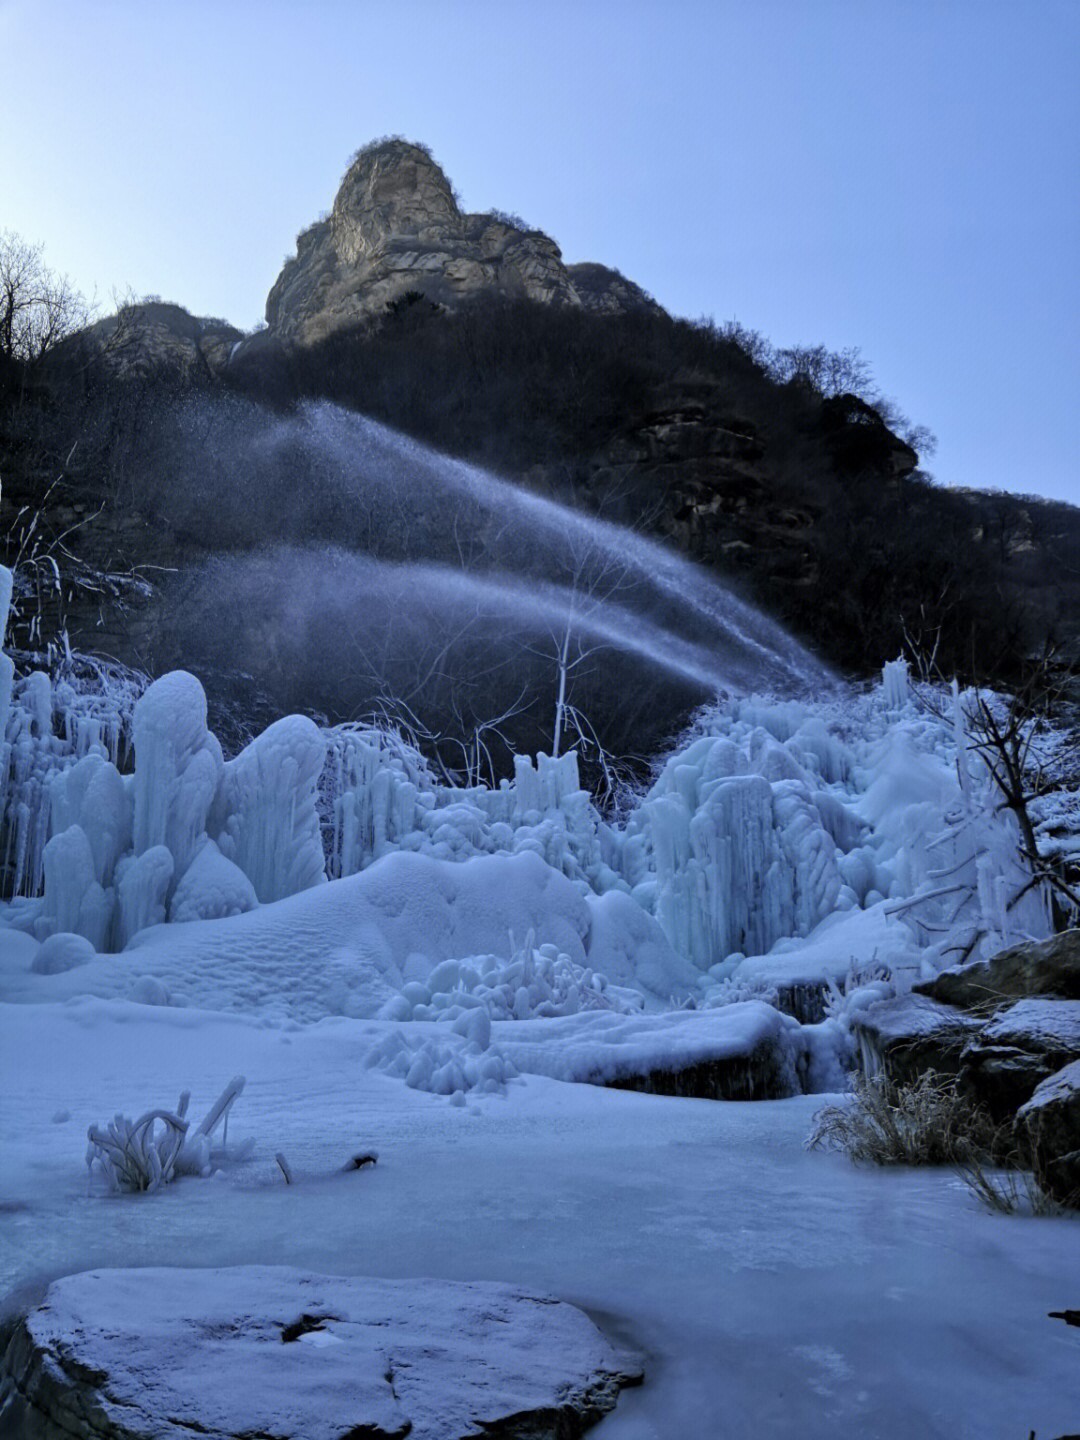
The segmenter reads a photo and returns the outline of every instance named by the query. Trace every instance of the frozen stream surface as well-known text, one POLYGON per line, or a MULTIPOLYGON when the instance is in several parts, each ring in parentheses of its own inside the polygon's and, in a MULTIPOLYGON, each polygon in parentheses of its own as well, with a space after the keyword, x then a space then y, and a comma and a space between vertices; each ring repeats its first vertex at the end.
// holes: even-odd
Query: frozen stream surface
POLYGON ((310 1025, 82 997, 54 1005, 0 1005, 0 1289, 9 1294, 66 1272, 101 1266, 278 1263, 343 1274, 501 1280, 546 1290, 586 1309, 610 1335, 642 1352, 647 1378, 594 1433, 606 1440, 664 1437, 836 1437, 1047 1440, 1080 1430, 1080 1334, 1046 1313, 1080 1305, 1080 1226, 1073 1221, 1003 1218, 984 1212, 948 1171, 859 1171, 839 1157, 805 1153, 802 1142, 822 1096, 743 1104, 653 1097, 529 1077, 460 1106, 412 1089, 362 1063, 384 1022, 332 1018, 310 1025), (109 1198, 89 1193, 83 1158, 86 1125, 155 1105, 173 1106, 184 1087, 198 1116, 237 1072, 248 1079, 231 1121, 230 1142, 251 1137, 255 1151, 208 1180, 182 1179, 154 1196, 109 1198), (336 1174, 352 1152, 376 1147, 378 1167, 336 1174), (282 1151, 297 1181, 286 1187, 272 1157, 282 1151))

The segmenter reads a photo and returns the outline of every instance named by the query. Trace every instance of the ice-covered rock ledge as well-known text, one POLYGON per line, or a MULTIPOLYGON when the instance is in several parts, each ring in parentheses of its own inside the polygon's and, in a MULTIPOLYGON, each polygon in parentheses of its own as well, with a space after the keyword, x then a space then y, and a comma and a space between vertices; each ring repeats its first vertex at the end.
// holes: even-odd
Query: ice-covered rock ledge
POLYGON ((617 1353, 582 1312, 561 1301, 504 1284, 332 1277, 281 1267, 254 1266, 223 1269, 130 1269, 93 1271, 58 1279, 14 1331, 0 1370, 0 1433, 23 1440, 66 1440, 76 1434, 107 1440, 181 1440, 265 1436, 341 1440, 348 1436, 448 1440, 483 1435, 504 1440, 573 1440, 615 1406, 621 1387, 641 1382, 642 1372, 630 1357, 617 1353))
POLYGON ((491 1028, 501 1051, 519 1071, 559 1079, 663 1095, 725 1100, 776 1099, 843 1086, 842 1053, 843 1038, 836 1026, 804 1027, 762 1001, 749 1001, 709 1010, 681 1010, 661 1015, 620 1015, 609 1012, 589 1012, 555 1019, 498 1023, 491 1028))

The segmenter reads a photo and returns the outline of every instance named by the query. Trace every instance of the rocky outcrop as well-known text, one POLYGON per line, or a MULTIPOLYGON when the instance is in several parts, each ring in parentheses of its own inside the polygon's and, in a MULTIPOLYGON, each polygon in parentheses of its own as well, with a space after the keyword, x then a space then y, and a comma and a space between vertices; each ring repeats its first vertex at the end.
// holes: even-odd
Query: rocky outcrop
POLYGON ((912 1082, 928 1069, 957 1077, 962 1091, 997 1125, 1011 1126, 1016 1144, 1032 1159, 1038 1180, 1056 1198, 1070 1204, 1080 1203, 1080 999, 1076 996, 1080 962, 1080 931, 1072 930, 1039 942, 1013 947, 990 958, 942 972, 933 980, 913 987, 917 993, 872 1005, 853 1026, 863 1051, 864 1069, 882 1068, 893 1081, 912 1082))
POLYGON ((703 375, 681 375, 653 389, 637 424, 614 436, 590 458, 585 486, 605 513, 620 514, 620 504, 630 524, 646 514, 654 527, 684 551, 731 574, 752 564, 765 564, 770 578, 780 586, 804 586, 814 577, 814 529, 818 516, 814 508, 784 500, 777 492, 767 439, 733 400, 730 385, 703 375))
POLYGON ((243 333, 224 319, 194 316, 182 306, 153 299, 124 305, 118 312, 99 321, 58 348, 50 363, 61 370, 97 362, 114 375, 127 379, 143 379, 185 388, 211 385, 222 377, 243 333))
POLYGON ((104 1440, 177 1440, 288 1436, 327 1440, 364 1436, 374 1440, 455 1440, 482 1434, 496 1440, 573 1440, 615 1405, 621 1387, 641 1381, 641 1369, 612 1348, 584 1313, 558 1300, 501 1284, 329 1277, 286 1268, 253 1266, 230 1269, 146 1269, 93 1271, 52 1283, 43 1302, 17 1323, 0 1368, 0 1433, 23 1440, 63 1440, 79 1434, 104 1440))
POLYGON ((1042 941, 1014 946, 984 961, 975 961, 943 971, 932 980, 914 986, 916 991, 942 1002, 974 1010, 982 1008, 992 1010, 1011 1000, 1047 995, 1080 1001, 1080 930, 1072 929, 1042 941))
POLYGON ((504 1023, 496 1027, 501 1050, 518 1070, 567 1081, 654 1094, 720 1100, 761 1100, 786 1098, 811 1089, 811 1043, 797 1021, 764 1002, 755 1000, 699 1010, 677 1010, 667 1013, 622 1015, 607 1011, 586 1010, 575 1015, 504 1023))
POLYGON ((996 1120, 1004 1120, 1016 1113, 1042 1082, 1080 1055, 1080 1002, 1053 998, 1034 998, 1017 1002, 988 1023, 962 1053, 962 1073, 966 1084, 996 1120))
POLYGON ((882 1068, 892 1081, 909 1084, 929 1069, 943 1075, 958 1075, 962 1067, 962 1055, 969 1042, 981 1032, 982 1026, 978 1020, 955 1008, 925 997, 913 994, 872 1004, 856 1018, 853 1029, 862 1054, 864 1069, 872 1073, 882 1068))
POLYGON ((614 314, 637 308, 659 308, 639 287, 605 266, 586 264, 567 268, 555 240, 506 214, 463 214, 447 177, 424 147, 394 138, 361 149, 343 180, 329 215, 299 234, 296 255, 287 261, 269 295, 265 314, 272 333, 288 345, 312 345, 336 330, 377 318, 397 303, 415 296, 449 309, 476 295, 499 295, 614 314))
POLYGON ((1017 1126, 1029 1149, 1035 1170, 1045 1189, 1059 1202, 1080 1208, 1080 1058, 1041 1083, 1017 1115, 1017 1126))
POLYGON ((594 313, 610 315, 624 313, 639 309, 661 310, 641 288, 621 274, 617 269, 593 262, 585 262, 567 266, 566 270, 572 287, 582 307, 594 313))

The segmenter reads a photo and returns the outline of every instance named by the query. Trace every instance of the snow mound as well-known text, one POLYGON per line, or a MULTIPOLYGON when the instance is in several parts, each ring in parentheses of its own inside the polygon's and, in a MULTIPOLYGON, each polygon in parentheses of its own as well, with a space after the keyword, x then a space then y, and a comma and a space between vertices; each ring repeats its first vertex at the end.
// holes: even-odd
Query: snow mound
POLYGON ((175 1004, 311 1022, 332 1014, 372 1017, 410 981, 425 981, 442 961, 512 953, 511 935, 534 931, 540 945, 551 944, 574 964, 589 967, 590 909, 574 884, 534 855, 481 857, 455 865, 412 854, 393 854, 359 874, 229 918, 160 925, 142 931, 121 955, 103 955, 63 975, 39 976, 11 967, 3 972, 2 999, 32 1001, 84 995, 118 998, 129 996, 133 975, 154 976, 167 987, 175 1004))
POLYGON ((464 1013, 444 1035, 407 1036, 399 1030, 392 1031, 370 1051, 366 1061, 367 1066, 403 1080, 409 1088, 449 1097, 458 1104, 469 1091, 484 1094, 503 1094, 508 1082, 517 1077, 518 1071, 499 1046, 491 1045, 490 1022, 483 1010, 464 1013))
POLYGON ((43 975, 61 974, 87 964, 97 956, 93 945, 81 935, 59 931, 40 945, 31 963, 31 969, 34 974, 43 975))
POLYGON ((254 886, 243 871, 222 853, 214 841, 207 839, 176 887, 169 909, 169 920, 175 923, 217 919, 245 913, 255 908, 259 903, 254 886))

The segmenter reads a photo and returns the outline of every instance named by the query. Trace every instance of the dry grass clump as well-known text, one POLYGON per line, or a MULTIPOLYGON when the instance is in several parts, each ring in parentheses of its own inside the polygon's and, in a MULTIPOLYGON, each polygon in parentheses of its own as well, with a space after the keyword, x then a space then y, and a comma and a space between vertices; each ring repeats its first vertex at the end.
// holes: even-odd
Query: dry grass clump
POLYGON ((855 1077, 851 1103, 826 1106, 816 1114, 807 1147, 844 1151, 853 1161, 887 1165, 938 1165, 954 1163, 959 1153, 983 1152, 993 1154, 994 1128, 984 1113, 958 1094, 955 1079, 927 1071, 911 1084, 900 1084, 883 1074, 855 1077))
POLYGON ((899 1083, 882 1074, 855 1078, 852 1099, 848 1104, 826 1106, 816 1114, 806 1148, 843 1151, 856 1163, 951 1166, 981 1203, 1002 1214, 1065 1215, 1069 1209, 1054 1200, 1027 1167, 1016 1145, 1011 1124, 995 1125, 986 1113, 959 1090, 956 1079, 929 1070, 912 1083, 899 1083))
POLYGON ((971 1192, 988 1208, 1002 1214, 1023 1214, 1037 1216, 1063 1216, 1075 1213, 1077 1206, 1060 1203, 1040 1183, 1037 1174, 1025 1169, 989 1169, 977 1155, 968 1159, 954 1161, 954 1168, 971 1192))

